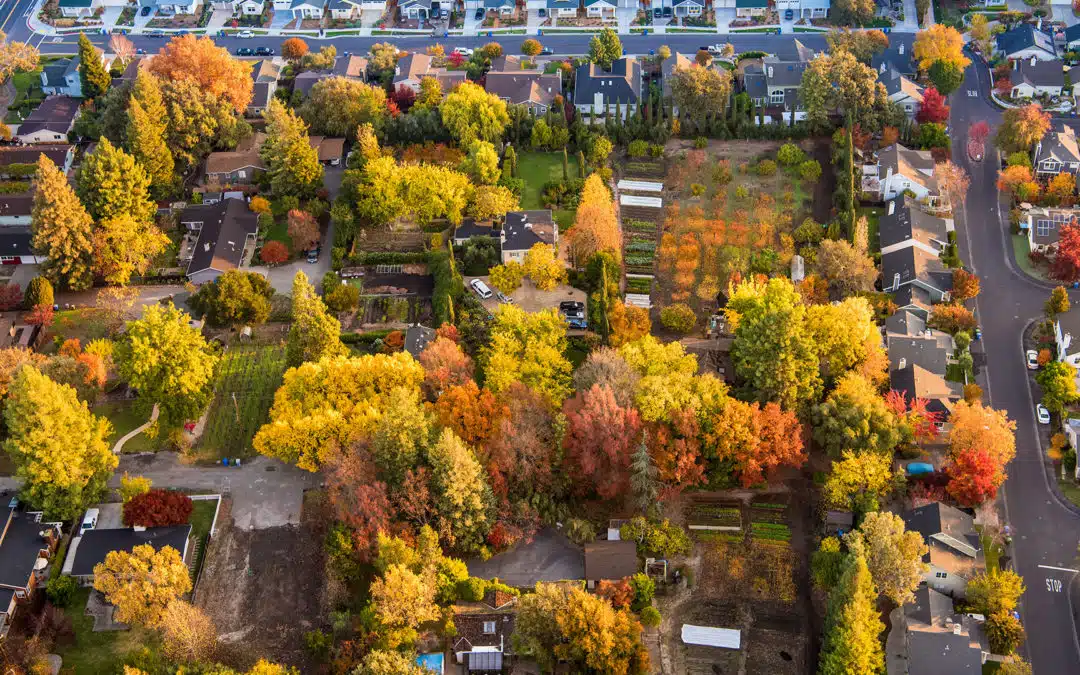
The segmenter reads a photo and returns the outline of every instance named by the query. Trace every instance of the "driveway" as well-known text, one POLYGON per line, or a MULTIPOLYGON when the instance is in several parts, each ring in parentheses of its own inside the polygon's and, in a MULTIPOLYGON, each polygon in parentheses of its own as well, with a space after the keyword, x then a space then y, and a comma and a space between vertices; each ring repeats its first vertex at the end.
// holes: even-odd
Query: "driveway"
POLYGON ((635 8, 623 8, 621 7, 616 9, 617 31, 620 34, 629 34, 631 25, 637 15, 638 10, 635 8))
POLYGON ((212 14, 206 27, 207 34, 212 35, 216 34, 218 30, 224 27, 227 22, 231 20, 234 12, 229 9, 215 9, 212 14))
MULTIPOLYGON (((560 302, 570 300, 585 303, 587 298, 586 292, 567 285, 561 285, 550 291, 542 291, 537 289, 527 277, 518 289, 510 294, 510 299, 524 310, 531 313, 558 307, 560 302)), ((486 275, 481 277, 465 277, 464 282, 468 292, 473 293, 469 284, 473 279, 480 279, 494 292, 494 288, 486 275)), ((489 311, 493 312, 501 305, 493 294, 492 298, 480 301, 489 311)))
POLYGON ((729 24, 736 19, 736 9, 728 8, 723 8, 714 10, 718 34, 726 34, 730 33, 730 29, 729 24))
POLYGON ((518 545, 511 550, 492 557, 486 561, 475 559, 467 560, 469 575, 489 580, 495 578, 509 585, 517 587, 532 587, 538 582, 551 582, 563 580, 584 579, 584 555, 582 549, 568 540, 564 535, 550 528, 545 528, 536 534, 532 542, 518 545))

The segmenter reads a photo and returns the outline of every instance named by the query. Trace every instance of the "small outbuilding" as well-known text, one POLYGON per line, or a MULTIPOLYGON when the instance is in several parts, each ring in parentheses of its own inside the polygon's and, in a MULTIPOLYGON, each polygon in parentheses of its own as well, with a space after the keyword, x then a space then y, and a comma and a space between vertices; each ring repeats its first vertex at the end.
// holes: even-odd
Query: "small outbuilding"
POLYGON ((585 545, 585 577, 589 588, 593 588, 597 582, 604 580, 616 581, 635 574, 639 571, 637 556, 636 545, 635 541, 615 540, 597 541, 585 545))

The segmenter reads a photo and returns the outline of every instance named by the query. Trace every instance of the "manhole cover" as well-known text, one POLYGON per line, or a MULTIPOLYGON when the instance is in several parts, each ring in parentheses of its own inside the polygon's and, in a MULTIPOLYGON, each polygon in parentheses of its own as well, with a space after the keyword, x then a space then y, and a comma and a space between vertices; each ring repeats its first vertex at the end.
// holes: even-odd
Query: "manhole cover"
POLYGON ((265 469, 266 471, 271 472, 276 471, 276 467, 274 466, 267 466, 265 469))

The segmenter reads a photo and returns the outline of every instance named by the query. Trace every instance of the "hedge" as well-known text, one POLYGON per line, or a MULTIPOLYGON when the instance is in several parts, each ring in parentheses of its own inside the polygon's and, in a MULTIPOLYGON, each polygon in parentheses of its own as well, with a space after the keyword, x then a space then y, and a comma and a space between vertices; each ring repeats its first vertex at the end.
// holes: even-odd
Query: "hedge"
POLYGON ((367 252, 354 255, 349 258, 350 265, 408 264, 413 263, 426 262, 427 258, 425 252, 367 252))

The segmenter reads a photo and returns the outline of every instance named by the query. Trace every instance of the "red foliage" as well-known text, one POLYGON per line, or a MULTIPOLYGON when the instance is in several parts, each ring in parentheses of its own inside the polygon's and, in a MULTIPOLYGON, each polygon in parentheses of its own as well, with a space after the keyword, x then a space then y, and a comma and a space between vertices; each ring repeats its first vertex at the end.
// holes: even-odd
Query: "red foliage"
POLYGON ((8 311, 17 309, 21 307, 23 300, 23 294, 22 290, 18 284, 11 283, 0 287, 0 311, 8 311))
POLYGON ((555 444, 552 412, 548 403, 539 395, 519 383, 515 383, 503 394, 501 404, 491 403, 500 413, 488 446, 477 448, 478 458, 488 471, 495 494, 504 497, 510 496, 523 498, 546 490, 552 482, 553 449, 555 444))
POLYGON ((1053 279, 1070 283, 1080 280, 1080 228, 1075 219, 1059 229, 1058 247, 1051 266, 1050 275, 1053 279))
POLYGON ((852 130, 853 145, 857 148, 864 151, 868 149, 872 136, 870 132, 862 130, 860 125, 856 123, 852 130))
POLYGON ((1003 96, 1010 94, 1013 85, 1009 77, 1003 77, 996 80, 994 87, 998 94, 1003 96))
POLYGON ((390 116, 395 118, 401 115, 401 110, 393 99, 388 99, 386 104, 388 113, 390 116))
POLYGON ((984 143, 986 139, 989 135, 990 129, 987 121, 981 120, 972 125, 969 129, 969 138, 979 143, 984 143))
POLYGON ((615 582, 608 580, 602 580, 598 583, 595 591, 596 595, 609 601, 614 608, 618 609, 628 607, 633 599, 634 592, 626 578, 625 578, 615 582))
POLYGON ((916 116, 918 123, 945 123, 949 119, 950 113, 950 108, 945 97, 940 94, 934 87, 929 87, 924 92, 924 97, 923 101, 920 105, 916 116))
POLYGON ((359 449, 332 463, 326 476, 328 495, 336 517, 352 530, 354 543, 359 558, 363 561, 370 561, 379 531, 388 531, 393 513, 387 491, 386 483, 376 480, 376 472, 374 464, 365 450, 359 449))
POLYGON ((458 67, 462 65, 465 61, 465 57, 461 53, 455 52, 451 52, 446 58, 448 64, 453 67, 458 67))
POLYGON ((399 330, 397 331, 393 331, 384 338, 384 351, 387 353, 395 353, 401 351, 404 347, 405 338, 403 332, 399 330))
POLYGON ((392 99, 402 113, 408 112, 415 102, 416 98, 416 94, 412 88, 404 84, 400 84, 391 95, 392 99))
POLYGON ((186 495, 180 492, 170 490, 154 489, 133 498, 123 506, 122 517, 124 525, 129 526, 157 527, 183 524, 189 522, 193 507, 192 500, 186 495))
POLYGON ((27 324, 41 326, 50 325, 54 317, 54 311, 51 305, 41 304, 33 307, 24 318, 27 324))
POLYGON ((402 518, 421 526, 429 523, 434 512, 434 508, 430 488, 430 477, 427 467, 418 467, 415 471, 411 469, 407 471, 401 488, 397 490, 394 496, 394 506, 402 518))
POLYGON ((471 358, 465 354, 457 343, 446 338, 438 337, 428 345, 420 355, 419 360, 425 371, 424 385, 428 392, 434 397, 450 387, 464 384, 472 380, 473 372, 473 363, 471 358))
POLYGON ((922 398, 917 398, 907 401, 903 392, 891 390, 885 395, 885 403, 892 412, 910 426, 916 440, 920 442, 927 442, 935 440, 939 433, 937 425, 942 422, 942 415, 938 412, 928 410, 929 400, 922 398))
POLYGON ((574 477, 579 489, 585 492, 593 490, 602 498, 609 499, 626 491, 629 486, 629 468, 633 452, 637 445, 641 424, 637 411, 632 408, 621 408, 609 386, 594 385, 588 391, 579 393, 564 405, 567 422, 565 441, 567 452, 566 462, 568 470, 574 477))
POLYGON ((436 329, 436 336, 447 339, 453 342, 458 343, 460 339, 459 331, 453 323, 445 322, 436 329))
POLYGON ((268 265, 280 264, 288 261, 289 257, 289 253, 287 248, 281 241, 272 240, 266 242, 260 252, 260 258, 262 262, 268 265))
POLYGON ((1003 468, 988 450, 971 448, 957 453, 945 470, 950 479, 947 488, 948 493, 961 505, 967 507, 975 507, 995 498, 998 488, 1007 479, 1003 468))
POLYGON ((692 487, 705 482, 705 468, 701 454, 700 431, 695 411, 691 409, 680 411, 673 411, 671 423, 654 425, 649 436, 649 449, 658 467, 661 481, 679 488, 692 487))
POLYGON ((801 467, 808 458, 804 451, 803 430, 794 412, 784 410, 776 403, 770 402, 755 411, 756 422, 759 428, 759 442, 745 453, 735 452, 736 468, 739 472, 742 485, 747 487, 761 482, 781 466, 801 467))

